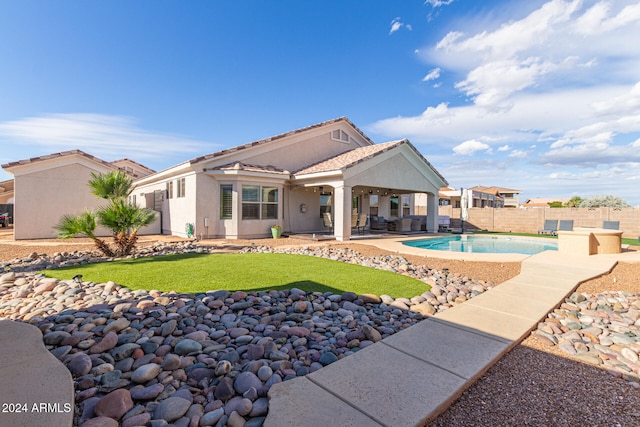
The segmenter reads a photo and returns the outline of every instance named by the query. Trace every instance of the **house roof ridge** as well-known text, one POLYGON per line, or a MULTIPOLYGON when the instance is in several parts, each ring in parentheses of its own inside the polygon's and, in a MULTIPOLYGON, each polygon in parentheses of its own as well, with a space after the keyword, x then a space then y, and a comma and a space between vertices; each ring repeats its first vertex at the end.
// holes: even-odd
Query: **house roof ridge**
POLYGON ((429 166, 442 181, 448 184, 447 180, 443 177, 437 169, 427 160, 407 138, 404 138, 364 147, 359 147, 331 157, 304 167, 292 172, 293 175, 299 175, 312 173, 325 172, 350 168, 364 161, 368 160, 400 145, 407 145, 425 164, 429 166))
POLYGON ((398 140, 379 144, 375 144, 368 146, 355 148, 336 155, 331 156, 311 164, 302 167, 291 173, 296 174, 313 173, 314 169, 322 169, 315 172, 331 170, 336 170, 350 167, 358 163, 374 156, 389 149, 398 144, 402 140, 398 140), (324 164, 326 167, 324 169, 320 166, 324 164))
POLYGON ((125 158, 118 159, 110 162, 107 162, 113 164, 120 162, 127 161, 135 164, 151 172, 151 173, 155 173, 156 171, 143 164, 129 158, 125 157, 125 158))
POLYGON ((345 116, 342 116, 337 118, 332 119, 300 128, 251 142, 218 151, 200 156, 187 161, 187 163, 193 164, 197 163, 227 154, 234 153, 239 151, 268 143, 311 130, 330 125, 335 123, 344 122, 348 124, 358 132, 360 136, 372 145, 375 145, 372 140, 345 116))
POLYGON ((11 168, 16 166, 20 166, 42 161, 73 155, 79 155, 100 163, 113 167, 109 162, 87 153, 79 149, 71 149, 73 150, 68 150, 35 157, 15 161, 0 165, 4 169, 11 168))

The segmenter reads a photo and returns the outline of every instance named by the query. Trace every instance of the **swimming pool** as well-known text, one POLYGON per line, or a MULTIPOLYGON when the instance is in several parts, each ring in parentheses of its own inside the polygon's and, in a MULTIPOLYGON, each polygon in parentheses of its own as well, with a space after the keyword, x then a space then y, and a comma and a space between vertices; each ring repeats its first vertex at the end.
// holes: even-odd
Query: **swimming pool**
POLYGON ((404 245, 425 249, 433 250, 459 252, 484 253, 513 253, 531 255, 548 250, 557 250, 558 246, 556 241, 550 241, 539 239, 513 238, 506 236, 499 237, 495 236, 453 235, 454 236, 441 237, 409 241, 403 242, 404 245))

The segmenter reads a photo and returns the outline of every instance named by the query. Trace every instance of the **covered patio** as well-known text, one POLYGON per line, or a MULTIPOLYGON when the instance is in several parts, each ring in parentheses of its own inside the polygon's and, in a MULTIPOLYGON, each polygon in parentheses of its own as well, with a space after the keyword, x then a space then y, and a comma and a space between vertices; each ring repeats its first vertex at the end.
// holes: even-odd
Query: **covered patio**
POLYGON ((289 203, 285 203, 285 230, 295 233, 315 231, 331 231, 336 240, 349 240, 356 231, 357 220, 364 214, 368 218, 366 229, 385 231, 415 231, 434 232, 438 231, 438 189, 447 182, 408 140, 404 139, 353 150, 292 173, 289 190, 289 203), (413 215, 413 198, 416 193, 427 194, 427 215, 413 215), (309 229, 309 221, 300 220, 310 211, 319 213, 315 228, 309 229))

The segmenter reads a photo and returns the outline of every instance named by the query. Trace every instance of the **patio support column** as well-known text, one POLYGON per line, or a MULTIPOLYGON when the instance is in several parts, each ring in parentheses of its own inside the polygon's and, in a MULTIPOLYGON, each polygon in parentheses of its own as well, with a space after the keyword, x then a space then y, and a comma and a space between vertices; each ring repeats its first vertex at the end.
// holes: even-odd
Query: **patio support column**
POLYGON ((350 240, 351 232, 351 214, 352 192, 352 187, 348 186, 335 186, 334 202, 335 204, 334 229, 335 238, 339 241, 350 240))
POLYGON ((427 220, 426 222, 427 232, 432 233, 438 231, 438 215, 439 211, 438 206, 438 199, 435 194, 431 193, 427 193, 427 220))

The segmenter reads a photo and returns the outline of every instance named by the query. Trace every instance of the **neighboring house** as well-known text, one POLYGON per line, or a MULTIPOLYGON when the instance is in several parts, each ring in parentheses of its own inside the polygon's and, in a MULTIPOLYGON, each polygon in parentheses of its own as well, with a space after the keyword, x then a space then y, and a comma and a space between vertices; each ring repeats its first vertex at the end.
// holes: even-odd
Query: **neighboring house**
POLYGON ((98 173, 120 168, 137 177, 131 199, 139 205, 158 211, 157 232, 181 236, 192 234, 198 238, 254 238, 271 236, 270 227, 278 223, 286 233, 333 232, 337 240, 349 240, 358 213, 375 214, 390 220, 413 213, 410 201, 414 194, 425 193, 428 201, 426 224, 427 231, 438 231, 437 190, 448 183, 408 140, 404 139, 375 145, 365 134, 346 118, 342 117, 265 139, 194 158, 159 172, 154 172, 128 159, 109 163, 77 150, 9 163, 1 166, 15 177, 15 239, 54 237, 53 228, 63 214, 74 213, 98 206, 100 202, 90 192, 87 185, 91 172, 98 173), (322 214, 329 214, 332 220, 331 227, 325 227, 322 214))
MULTIPOLYGON (((469 189, 475 192, 490 194, 498 198, 502 199, 502 207, 509 208, 514 208, 519 207, 519 195, 522 190, 508 189, 510 188, 492 186, 490 187, 480 186, 476 186, 469 189)), ((483 207, 482 205, 477 207, 483 207)))
MULTIPOLYGON (((499 195, 492 192, 487 192, 479 190, 479 186, 467 189, 467 194, 471 195, 468 199, 468 208, 478 207, 483 208, 500 208, 504 207, 504 199, 499 195)), ((450 206, 453 208, 461 208, 461 190, 448 187, 440 188, 439 195, 439 202, 440 206, 450 206)))
POLYGON ((328 213, 332 218, 334 235, 337 240, 349 240, 356 213, 375 214, 390 219, 410 212, 409 195, 416 193, 426 193, 430 202, 427 214, 427 231, 438 230, 437 194, 439 188, 448 183, 407 139, 375 145, 365 134, 346 118, 342 117, 265 139, 199 157, 137 180, 135 193, 139 204, 162 211, 162 233, 184 236, 189 229, 199 238, 253 238, 270 236, 270 226, 279 224, 285 232, 308 233, 330 230, 323 224, 323 214, 328 213))
POLYGON ((12 179, 0 182, 0 204, 14 204, 14 180, 12 179))
POLYGON ((0 214, 8 214, 8 220, 6 224, 8 225, 13 223, 14 209, 14 180, 13 179, 0 182, 0 214))
POLYGON ((571 198, 530 198, 525 201, 520 207, 525 208, 548 208, 550 203, 557 202, 561 202, 563 205, 568 202, 571 198))
MULTIPOLYGON (((116 169, 122 169, 135 179, 155 172, 127 158, 113 162, 107 162, 78 150, 72 150, 4 164, 2 168, 14 176, 15 193, 14 198, 14 236, 15 240, 26 239, 49 238, 56 236, 53 228, 64 214, 75 214, 89 208, 96 208, 101 204, 101 200, 91 193, 88 184, 92 173, 104 173, 116 169)), ((99 234, 105 235, 108 231, 100 229, 99 234)))

